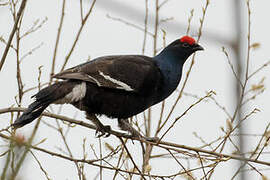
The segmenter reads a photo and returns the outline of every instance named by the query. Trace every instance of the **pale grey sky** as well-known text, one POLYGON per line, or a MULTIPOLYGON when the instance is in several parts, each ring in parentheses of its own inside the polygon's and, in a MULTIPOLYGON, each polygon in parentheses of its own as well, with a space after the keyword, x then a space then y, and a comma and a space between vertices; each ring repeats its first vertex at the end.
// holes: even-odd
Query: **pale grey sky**
MULTIPOLYGON (((233 62, 234 56, 227 43, 236 38, 233 13, 232 0, 222 0, 216 1, 210 0, 210 4, 206 14, 202 36, 200 43, 205 49, 205 51, 197 53, 195 65, 185 91, 203 97, 207 91, 213 90, 217 93, 215 97, 231 114, 236 106, 231 104, 234 100, 234 78, 221 47, 225 46, 233 62)), ((105 16, 108 15, 121 18, 142 27, 144 22, 144 0, 131 1, 123 0, 108 1, 104 0, 98 0, 67 66, 68 68, 86 61, 88 57, 95 58, 100 56, 116 54, 142 54, 143 32, 119 22, 110 19, 105 16)), ((44 20, 48 18, 44 26, 24 40, 21 49, 23 53, 43 42, 42 47, 22 61, 22 78, 26 89, 37 85, 38 67, 43 66, 41 79, 43 83, 48 82, 51 68, 51 62, 58 24, 62 1, 56 1, 52 0, 40 1, 29 0, 26 9, 23 21, 23 30, 29 28, 36 19, 44 20)), ((182 118, 166 136, 164 140, 181 144, 198 147, 202 143, 193 135, 193 131, 209 142, 224 134, 219 128, 223 126, 226 130, 226 115, 210 100, 200 104, 182 118)), ((205 2, 193 0, 185 1, 171 0, 161 9, 160 18, 172 18, 174 19, 160 25, 160 29, 164 29, 167 33, 166 42, 168 43, 185 34, 190 10, 194 8, 194 17, 191 23, 193 28, 191 34, 196 38, 197 31, 202 13, 201 9, 205 2)), ((251 52, 250 73, 269 60, 270 38, 270 26, 268 22, 270 2, 266 0, 256 1, 251 1, 252 18, 251 41, 260 43, 260 48, 251 52)), ((270 92, 268 88, 270 81, 269 67, 266 67, 263 71, 257 74, 248 85, 257 83, 265 76, 266 91, 245 107, 245 113, 250 112, 255 107, 262 110, 243 124, 245 132, 252 134, 262 133, 269 122, 270 110, 268 112, 270 92)), ((74 39, 80 24, 79 1, 67 1, 65 19, 56 64, 56 72, 59 72, 67 53, 71 47, 71 43, 74 39)), ((0 75, 0 81, 2 82, 0 100, 0 107, 4 108, 15 104, 14 97, 17 91, 15 53, 11 49, 0 75)), ((77 173, 74 164, 67 161, 38 152, 35 152, 52 179, 77 179, 77 173)), ((68 140, 71 145, 72 151, 76 157, 82 157, 82 139, 87 137, 87 145, 93 144, 98 148, 98 139, 94 137, 94 131, 79 128, 69 133, 68 140)), ((35 140, 36 143, 45 138, 47 141, 40 146, 56 152, 59 146, 64 149, 59 134, 42 123, 35 140)), ((35 161, 29 156, 25 165, 19 175, 28 180, 46 179, 35 161)), ((9 9, 0 6, 0 35, 7 39, 13 24, 9 9)), ((167 159, 157 159, 152 161, 152 172, 156 174, 173 173, 179 171, 178 166, 171 165, 167 159)), ((218 167, 212 179, 226 180, 235 173, 236 161, 231 160, 218 167)), ((196 100, 185 95, 177 106, 176 111, 171 119, 178 116, 196 100)), ((61 114, 72 117, 76 114, 76 119, 85 120, 84 115, 69 105, 64 105, 61 114)), ((96 167, 86 166, 87 179, 93 179, 98 171, 96 167)), ((141 150, 138 142, 128 144, 132 153, 136 155, 141 150)), ((147 37, 146 55, 152 56, 152 40, 150 36, 147 37)), ((4 127, 8 126, 10 115, 1 115, 0 125, 4 127)), ((37 91, 32 91, 24 96, 23 104, 25 108, 31 101, 30 97, 37 91)), ((102 139, 103 143, 108 142, 115 146, 119 143, 117 138, 112 136, 106 139, 102 139)), ((33 123, 17 131, 27 136, 33 127, 33 123)), ((149 3, 150 22, 154 22, 154 3, 149 3)), ((256 145, 257 139, 248 136, 247 149, 256 145)), ((261 177, 252 170, 248 175, 250 180, 261 177)), ((112 124, 113 129, 117 129, 116 120, 105 120, 104 123, 112 124)), ((110 179, 114 171, 104 171, 104 179, 110 179)), ((173 103, 177 95, 175 92, 166 103, 173 103)), ((158 45, 162 48, 162 35, 161 30, 158 39, 158 45)), ((190 60, 185 63, 183 78, 184 79, 190 60)), ((5 46, 0 42, 0 54, 1 56, 5 46)), ((159 112, 160 105, 154 106, 154 112, 159 112)), ((243 38, 246 43, 246 27, 244 27, 243 38)), ((194 177, 202 177, 202 172, 196 172, 194 177)), ((54 123, 53 119, 43 118, 44 121, 54 123)), ((89 147, 89 159, 94 158, 89 147)), ((235 150, 228 147, 226 153, 230 153, 235 150)), ((263 156, 265 161, 270 161, 269 156, 263 156)), ((270 171, 265 171, 266 176, 270 177, 270 171)), ((153 118, 157 119, 158 114, 153 113, 153 118)), ((89 6, 88 2, 84 1, 84 7, 89 6)), ((246 19, 242 19, 245 26, 246 19)), ((59 107, 53 106, 56 111, 59 107)), ((242 8, 246 13, 246 7, 242 8)), ((149 26, 151 32, 153 27, 149 26)), ((1 164, 4 159, 0 159, 1 164)), ((183 84, 182 80, 179 87, 183 84)), ((257 166, 263 168, 266 166, 257 166)))

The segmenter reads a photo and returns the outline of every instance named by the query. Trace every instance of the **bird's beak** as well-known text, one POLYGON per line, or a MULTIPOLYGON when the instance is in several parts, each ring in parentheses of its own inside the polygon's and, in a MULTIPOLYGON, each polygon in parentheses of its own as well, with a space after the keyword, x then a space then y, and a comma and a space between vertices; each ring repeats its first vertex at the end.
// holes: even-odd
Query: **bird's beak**
POLYGON ((198 44, 195 44, 193 48, 194 51, 204 50, 204 48, 198 44))

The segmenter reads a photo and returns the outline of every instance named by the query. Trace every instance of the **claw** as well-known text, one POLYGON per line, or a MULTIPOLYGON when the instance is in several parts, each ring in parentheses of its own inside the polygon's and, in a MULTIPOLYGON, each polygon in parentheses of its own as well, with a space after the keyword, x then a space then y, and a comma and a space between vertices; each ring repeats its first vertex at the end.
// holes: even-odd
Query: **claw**
POLYGON ((95 137, 99 138, 105 135, 105 133, 101 133, 97 136, 95 137))
POLYGON ((95 135, 96 137, 98 133, 98 131, 99 133, 98 128, 96 128, 95 135))
POLYGON ((103 125, 99 127, 96 127, 96 130, 95 135, 98 139, 99 138, 103 136, 105 137, 105 138, 110 136, 111 127, 108 125, 103 126, 103 125))
POLYGON ((137 138, 147 141, 154 142, 158 142, 159 140, 159 138, 157 137, 146 137, 140 134, 140 132, 138 132, 135 128, 134 129, 128 121, 127 119, 118 119, 118 123, 120 128, 123 130, 128 131, 130 134, 131 139, 132 137, 135 138, 133 137, 137 138))
POLYGON ((98 138, 103 136, 108 137, 110 136, 111 127, 108 125, 103 125, 99 120, 94 114, 90 114, 86 113, 86 118, 90 120, 95 124, 96 128, 95 136, 98 137, 98 138))
POLYGON ((105 133, 98 130, 96 130, 95 136, 98 138, 103 136, 105 133))
POLYGON ((105 130, 107 134, 106 133, 105 138, 110 136, 111 134, 110 135, 111 127, 109 125, 105 125, 104 127, 104 131, 105 130))

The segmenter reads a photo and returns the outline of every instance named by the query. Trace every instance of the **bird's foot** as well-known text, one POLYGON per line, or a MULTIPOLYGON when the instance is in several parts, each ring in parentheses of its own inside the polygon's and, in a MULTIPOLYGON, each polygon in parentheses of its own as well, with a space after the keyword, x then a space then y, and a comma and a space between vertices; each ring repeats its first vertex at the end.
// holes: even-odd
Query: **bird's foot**
POLYGON ((118 119, 118 124, 121 129, 127 131, 131 134, 130 137, 133 138, 138 138, 145 141, 158 142, 159 140, 159 138, 157 137, 147 137, 140 134, 140 132, 139 132, 134 128, 132 126, 128 121, 128 119, 118 119))
POLYGON ((100 125, 96 126, 96 129, 95 136, 99 138, 100 137, 104 136, 105 137, 109 137, 110 135, 111 127, 108 125, 104 125, 102 123, 100 127, 100 125))
POLYGON ((96 127, 96 129, 95 136, 99 138, 100 137, 104 136, 105 137, 109 137, 110 135, 111 127, 108 125, 103 125, 99 120, 94 114, 90 114, 86 113, 86 118, 93 122, 96 127))

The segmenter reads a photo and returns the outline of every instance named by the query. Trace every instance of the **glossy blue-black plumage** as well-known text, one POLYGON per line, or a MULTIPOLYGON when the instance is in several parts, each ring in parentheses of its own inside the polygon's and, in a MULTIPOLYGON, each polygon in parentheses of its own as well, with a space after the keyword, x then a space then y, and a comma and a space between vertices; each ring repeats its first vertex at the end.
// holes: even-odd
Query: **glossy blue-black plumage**
POLYGON ((182 73, 182 67, 189 56, 196 51, 204 49, 191 38, 186 36, 173 42, 165 48, 156 56, 152 58, 147 56, 135 55, 107 56, 98 58, 90 62, 79 65, 55 75, 54 78, 64 79, 64 81, 58 82, 43 89, 35 95, 36 99, 34 103, 36 106, 30 105, 28 110, 19 118, 13 124, 14 127, 21 127, 37 118, 47 106, 52 103, 69 103, 88 114, 96 114, 105 115, 109 117, 121 119, 130 117, 143 111, 153 105, 158 103, 168 97, 177 87, 181 79, 182 73), (78 92, 80 90, 83 92, 78 92))

